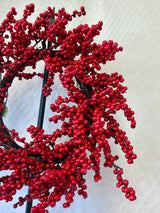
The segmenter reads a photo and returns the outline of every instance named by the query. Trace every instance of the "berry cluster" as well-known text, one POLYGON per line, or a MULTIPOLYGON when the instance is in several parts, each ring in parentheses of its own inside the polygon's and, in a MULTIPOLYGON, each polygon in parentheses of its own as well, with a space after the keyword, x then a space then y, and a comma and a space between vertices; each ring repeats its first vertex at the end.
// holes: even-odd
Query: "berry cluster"
POLYGON ((128 187, 128 180, 122 178, 123 170, 114 163, 120 157, 112 155, 109 143, 109 139, 113 139, 115 144, 119 144, 124 153, 128 163, 132 164, 136 156, 125 132, 121 128, 114 116, 118 110, 123 110, 125 116, 131 123, 131 128, 134 128, 136 124, 134 117, 134 112, 129 108, 123 95, 128 88, 121 84, 124 80, 122 76, 117 73, 108 74, 104 73, 97 73, 101 68, 101 64, 105 64, 108 61, 115 60, 115 54, 123 49, 111 40, 102 42, 102 44, 94 43, 94 37, 100 34, 103 24, 101 21, 97 24, 90 27, 87 24, 78 26, 72 30, 66 31, 66 25, 74 18, 86 14, 84 7, 80 7, 80 11, 75 10, 72 14, 67 13, 63 7, 56 13, 50 6, 45 12, 40 14, 36 19, 34 23, 30 23, 27 19, 34 11, 34 4, 26 5, 22 19, 18 20, 15 19, 16 11, 13 7, 0 27, 0 71, 1 77, 0 90, 0 170, 12 170, 12 174, 0 178, 0 200, 11 201, 18 190, 24 186, 29 186, 29 193, 24 197, 19 197, 19 201, 13 206, 15 208, 32 199, 37 199, 41 202, 36 206, 32 206, 32 213, 48 213, 47 206, 54 207, 61 197, 65 196, 66 201, 63 205, 64 208, 69 207, 72 202, 76 191, 85 198, 87 198, 85 174, 91 169, 95 172, 94 179, 95 183, 102 178, 100 174, 100 159, 103 152, 105 157, 104 167, 108 167, 112 168, 118 182, 116 187, 121 187, 122 191, 128 199, 132 201, 136 199, 134 188, 128 187), (46 134, 44 129, 32 125, 26 129, 31 135, 32 140, 28 143, 25 137, 21 138, 16 130, 8 130, 4 123, 2 118, 8 95, 8 90, 11 86, 14 78, 29 80, 36 76, 43 78, 44 75, 35 71, 32 73, 25 73, 25 67, 30 66, 35 70, 36 64, 39 60, 44 60, 46 68, 48 71, 48 78, 43 90, 45 97, 51 95, 54 82, 54 77, 57 72, 62 85, 69 93, 66 97, 58 96, 56 100, 49 106, 54 115, 49 118, 49 122, 56 123, 60 121, 62 122, 61 128, 56 130, 50 134, 46 134), (56 142, 57 138, 62 138, 63 142, 63 136, 68 136, 69 140, 58 144, 56 142), (37 44, 42 44, 42 48, 37 48, 37 44), (54 23, 49 21, 55 19, 54 23))

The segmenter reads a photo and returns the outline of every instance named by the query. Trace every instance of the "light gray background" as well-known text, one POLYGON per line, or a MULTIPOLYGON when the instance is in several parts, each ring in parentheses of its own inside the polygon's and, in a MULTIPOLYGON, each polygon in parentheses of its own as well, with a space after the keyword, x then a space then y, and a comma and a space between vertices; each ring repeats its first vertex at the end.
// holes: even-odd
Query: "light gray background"
MULTIPOLYGON (((12 6, 16 6, 18 13, 17 18, 21 17, 25 4, 32 3, 36 4, 35 12, 29 20, 34 20, 37 15, 45 10, 49 6, 54 6, 58 9, 64 7, 70 12, 75 9, 79 9, 83 4, 86 7, 87 15, 83 17, 77 18, 74 22, 69 24, 68 28, 72 29, 76 25, 82 23, 95 24, 101 20, 104 22, 103 29, 99 37, 95 38, 97 42, 111 39, 117 42, 124 47, 124 51, 116 55, 116 61, 109 62, 103 67, 102 71, 107 73, 118 72, 124 76, 125 80, 124 84, 129 88, 125 95, 129 104, 135 112, 137 126, 135 130, 130 129, 130 124, 126 120, 122 112, 117 116, 122 128, 127 131, 128 136, 131 141, 138 158, 133 165, 129 166, 126 162, 123 154, 118 146, 112 144, 113 152, 120 155, 120 159, 117 164, 124 168, 124 177, 129 179, 130 183, 136 190, 137 200, 133 202, 126 200, 120 190, 115 187, 116 181, 111 169, 102 167, 102 180, 96 184, 93 180, 93 173, 89 172, 87 176, 88 194, 88 199, 84 200, 81 196, 76 196, 74 202, 69 209, 63 209, 62 202, 57 203, 56 207, 49 212, 58 213, 122 213, 141 213, 160 213, 160 170, 159 166, 160 154, 160 112, 160 69, 160 1, 158 0, 93 0, 44 0, 27 1, 17 0, 0 0, 0 23, 4 19, 6 14, 12 6)), ((41 80, 36 78, 31 81, 15 82, 12 88, 9 92, 9 98, 8 102, 9 114, 5 120, 6 125, 10 128, 15 128, 20 132, 20 136, 24 135, 28 137, 24 130, 31 124, 36 124, 40 96, 41 80)), ((13 212, 23 213, 25 206, 19 208, 15 210, 12 209, 12 203, 0 202, 0 212, 5 213, 15 213, 13 212)), ((55 99, 57 95, 66 93, 61 87, 57 79, 55 83, 53 96, 48 100, 48 104, 55 99)), ((49 132, 52 127, 46 122, 50 112, 47 110, 44 129, 49 132)), ((24 187, 17 195, 14 200, 15 202, 18 196, 23 195, 28 190, 24 187)), ((44 63, 42 62, 37 65, 40 72, 43 72, 44 63)))

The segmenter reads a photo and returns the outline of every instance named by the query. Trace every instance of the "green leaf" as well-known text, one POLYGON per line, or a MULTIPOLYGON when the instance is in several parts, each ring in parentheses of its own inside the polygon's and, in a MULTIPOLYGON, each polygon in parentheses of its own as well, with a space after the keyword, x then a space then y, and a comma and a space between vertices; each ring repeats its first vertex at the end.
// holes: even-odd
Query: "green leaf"
POLYGON ((8 114, 8 108, 5 106, 3 109, 2 113, 2 117, 6 117, 8 114))

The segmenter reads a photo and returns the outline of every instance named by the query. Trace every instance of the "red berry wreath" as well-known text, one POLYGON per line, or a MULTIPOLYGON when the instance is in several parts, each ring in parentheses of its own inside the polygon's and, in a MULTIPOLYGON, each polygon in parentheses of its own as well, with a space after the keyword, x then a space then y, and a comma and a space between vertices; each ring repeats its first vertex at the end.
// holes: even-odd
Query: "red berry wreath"
POLYGON ((126 103, 126 99, 123 95, 128 88, 121 84, 124 80, 122 76, 117 73, 108 74, 104 73, 97 73, 101 68, 101 64, 106 64, 107 61, 115 60, 115 54, 123 49, 111 40, 102 42, 102 44, 94 43, 94 37, 100 34, 103 24, 101 21, 97 24, 90 27, 86 24, 78 26, 72 30, 67 31, 66 26, 73 18, 86 14, 84 6, 79 11, 75 10, 72 14, 67 13, 64 8, 60 9, 56 14, 50 6, 45 12, 40 14, 36 19, 34 23, 30 23, 27 19, 34 11, 34 4, 26 5, 22 19, 18 20, 15 19, 16 11, 14 7, 7 15, 7 18, 1 23, 0 30, 0 71, 1 77, 0 88, 0 171, 12 170, 11 175, 4 176, 0 178, 0 200, 11 201, 18 190, 25 186, 29 186, 29 193, 14 204, 14 208, 23 205, 25 201, 29 201, 32 199, 37 199, 41 202, 36 206, 32 206, 32 213, 41 212, 49 212, 45 209, 49 206, 54 207, 64 194, 66 201, 63 205, 64 208, 69 207, 72 202, 76 191, 85 198, 87 198, 85 179, 86 171, 91 169, 95 171, 94 181, 98 182, 101 178, 100 171, 100 159, 102 152, 105 157, 104 167, 108 167, 113 168, 113 172, 116 176, 117 180, 117 187, 121 187, 122 191, 128 199, 132 201, 136 199, 134 188, 128 186, 128 181, 122 178, 123 170, 114 163, 119 157, 112 155, 108 139, 113 138, 115 143, 119 145, 124 153, 128 163, 132 164, 136 156, 125 132, 120 127, 114 116, 118 110, 123 110, 125 116, 131 123, 131 127, 134 128, 136 124, 134 117, 134 112, 130 109, 126 103), (48 75, 47 82, 43 88, 43 92, 46 97, 51 95, 55 74, 59 72, 59 78, 63 86, 68 92, 68 96, 64 97, 58 96, 55 102, 50 105, 53 115, 48 121, 55 123, 62 121, 61 129, 56 129, 52 134, 46 134, 44 129, 32 125, 26 129, 31 135, 32 140, 28 143, 24 137, 20 138, 18 133, 14 129, 8 130, 3 121, 2 117, 6 108, 6 101, 8 94, 8 90, 11 86, 14 78, 30 80, 35 76, 43 78, 44 75, 36 72, 30 73, 25 73, 25 67, 30 66, 34 69, 39 60, 44 60, 48 75), (69 140, 56 145, 56 139, 64 136, 68 136, 69 140), (38 43, 42 43, 42 49, 37 48, 38 43), (55 23, 49 23, 50 19, 55 19, 55 23))

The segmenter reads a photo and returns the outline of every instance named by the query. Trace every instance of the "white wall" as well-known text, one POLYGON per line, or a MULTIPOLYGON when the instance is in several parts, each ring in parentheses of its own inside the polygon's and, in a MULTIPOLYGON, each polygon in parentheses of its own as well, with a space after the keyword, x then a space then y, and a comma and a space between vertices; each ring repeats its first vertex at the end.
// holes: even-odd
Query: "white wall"
MULTIPOLYGON (((36 6, 35 11, 31 19, 33 19, 48 6, 54 6, 58 9, 64 7, 70 12, 75 9, 79 9, 83 5, 86 7, 87 15, 74 21, 69 27, 71 28, 81 23, 95 24, 100 20, 104 21, 103 29, 99 37, 96 41, 99 42, 112 39, 124 47, 124 51, 116 55, 116 61, 108 62, 103 68, 102 72, 119 72, 124 76, 125 80, 124 84, 129 88, 126 95, 129 104, 135 112, 137 126, 135 130, 130 130, 129 124, 125 119, 122 114, 118 114, 122 128, 126 130, 138 157, 134 165, 129 166, 126 162, 123 154, 118 147, 112 145, 114 153, 118 153, 121 158, 118 164, 123 167, 125 172, 124 176, 130 180, 130 184, 136 189, 137 200, 133 202, 126 200, 120 190, 115 187, 116 181, 111 169, 102 168, 102 179, 99 183, 95 183, 92 178, 93 173, 89 172, 87 177, 88 189, 88 199, 84 200, 82 197, 76 196, 75 200, 69 209, 64 210, 61 203, 57 203, 56 207, 49 212, 59 213, 122 213, 160 213, 160 171, 159 167, 160 153, 160 83, 160 0, 103 0, 56 0, 52 1, 46 0, 25 1, 19 0, 0 0, 0 23, 4 19, 6 14, 12 6, 16 7, 18 13, 17 17, 20 17, 26 4, 33 2, 36 6)), ((9 94, 8 106, 9 110, 9 114, 5 121, 9 128, 16 128, 23 136, 26 128, 31 124, 36 124, 37 118, 41 84, 40 80, 35 79, 29 82, 27 80, 20 83, 15 82, 9 94)), ((14 210, 12 208, 12 203, 0 202, 0 211, 4 213, 20 213, 24 212, 25 206, 14 210)), ((57 96, 65 92, 60 86, 57 80, 52 100, 57 96)), ((17 196, 24 195, 27 189, 25 187, 17 196)), ((39 70, 43 72, 43 63, 39 63, 39 70)), ((45 121, 45 129, 49 132, 49 126, 45 121)), ((47 110, 46 117, 50 114, 47 110)))

